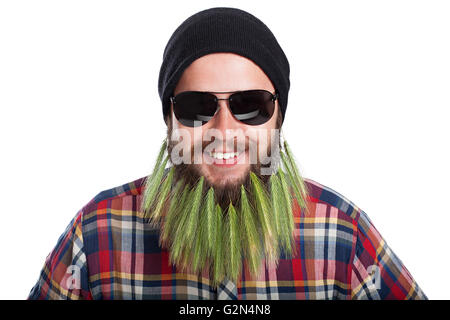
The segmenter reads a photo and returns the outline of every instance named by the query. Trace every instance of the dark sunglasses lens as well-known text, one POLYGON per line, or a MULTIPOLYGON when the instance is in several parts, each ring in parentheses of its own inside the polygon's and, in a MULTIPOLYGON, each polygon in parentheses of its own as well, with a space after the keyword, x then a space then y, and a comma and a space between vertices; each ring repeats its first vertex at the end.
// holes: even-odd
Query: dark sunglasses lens
POLYGON ((200 126, 209 121, 215 114, 217 107, 216 97, 212 94, 199 92, 182 92, 175 97, 175 102, 173 106, 176 119, 185 126, 191 127, 200 126))
POLYGON ((273 115, 275 107, 275 103, 272 99, 272 94, 263 90, 251 90, 236 93, 231 96, 230 107, 237 120, 249 125, 259 125, 268 121, 273 115))

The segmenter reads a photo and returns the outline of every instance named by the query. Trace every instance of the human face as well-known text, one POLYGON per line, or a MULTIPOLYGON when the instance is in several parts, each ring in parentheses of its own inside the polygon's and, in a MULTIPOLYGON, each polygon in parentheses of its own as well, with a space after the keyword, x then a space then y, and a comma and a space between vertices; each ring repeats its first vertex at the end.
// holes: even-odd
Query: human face
MULTIPOLYGON (((211 185, 224 187, 229 184, 236 184, 244 180, 249 172, 251 164, 248 144, 254 144, 252 148, 257 148, 259 153, 258 159, 264 154, 269 154, 271 129, 276 129, 278 110, 278 99, 275 103, 275 110, 271 119, 262 125, 250 126, 240 122, 234 118, 227 105, 228 100, 218 100, 219 109, 214 117, 201 127, 201 135, 194 134, 195 128, 184 126, 178 121, 173 113, 173 104, 171 108, 171 126, 172 130, 182 129, 189 133, 190 139, 179 143, 189 143, 192 150, 195 144, 203 145, 200 140, 211 141, 211 139, 206 137, 210 129, 218 130, 223 140, 214 151, 218 153, 236 152, 234 139, 227 139, 227 130, 246 132, 255 129, 266 134, 266 139, 261 139, 245 135, 246 145, 245 151, 239 155, 239 161, 225 161, 212 158, 208 152, 202 152, 203 159, 200 164, 196 164, 198 173, 203 176, 211 185)), ((272 83, 262 69, 251 60, 233 53, 213 53, 201 57, 193 62, 183 73, 174 91, 174 95, 186 91, 230 92, 257 89, 263 89, 273 93, 275 89, 272 83)), ((232 93, 214 93, 219 98, 228 98, 232 93)))

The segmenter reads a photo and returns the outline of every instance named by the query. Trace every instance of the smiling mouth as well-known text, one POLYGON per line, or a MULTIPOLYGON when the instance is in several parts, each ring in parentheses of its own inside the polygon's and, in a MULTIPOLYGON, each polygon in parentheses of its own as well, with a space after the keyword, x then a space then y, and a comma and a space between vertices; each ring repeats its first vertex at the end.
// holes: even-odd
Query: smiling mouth
POLYGON ((215 159, 222 160, 222 159, 226 160, 229 159, 236 158, 241 154, 238 152, 228 152, 224 153, 218 152, 209 152, 209 156, 215 159))
POLYGON ((209 163, 215 166, 220 167, 226 168, 235 166, 242 158, 245 152, 204 152, 205 156, 210 158, 208 162, 206 163, 209 163))

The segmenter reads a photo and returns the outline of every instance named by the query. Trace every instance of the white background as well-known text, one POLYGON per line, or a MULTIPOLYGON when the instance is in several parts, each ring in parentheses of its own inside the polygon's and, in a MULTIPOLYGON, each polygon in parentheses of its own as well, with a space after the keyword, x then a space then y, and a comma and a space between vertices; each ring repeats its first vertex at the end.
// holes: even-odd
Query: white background
POLYGON ((450 211, 447 203, 450 154, 448 149, 450 93, 450 5, 448 1, 177 1, 0 1, 0 128, 1 150, 0 299, 25 299, 38 277, 46 256, 77 211, 99 192, 145 176, 149 173, 166 129, 162 117, 157 82, 164 48, 173 31, 190 15, 212 6, 234 6, 250 12, 266 23, 275 35, 290 61, 291 71, 291 88, 284 133, 296 156, 303 174, 339 192, 363 209, 430 299, 449 299, 448 256, 450 211))

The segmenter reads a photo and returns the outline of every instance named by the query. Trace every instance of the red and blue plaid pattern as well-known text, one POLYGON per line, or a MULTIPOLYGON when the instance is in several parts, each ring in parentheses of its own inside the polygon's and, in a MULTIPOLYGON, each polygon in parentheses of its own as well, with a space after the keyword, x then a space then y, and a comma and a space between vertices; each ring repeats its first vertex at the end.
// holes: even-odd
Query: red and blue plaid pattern
POLYGON ((56 246, 47 258, 36 285, 31 290, 28 299, 291 299, 427 299, 404 265, 388 246, 364 212, 338 193, 309 179, 305 179, 309 192, 307 204, 310 212, 306 215, 297 205, 294 212, 296 253, 292 258, 281 257, 278 266, 268 268, 264 263, 258 278, 250 277, 244 262, 240 279, 235 283, 226 279, 215 289, 211 286, 207 270, 201 276, 181 271, 169 264, 169 253, 159 247, 159 230, 152 227, 142 218, 139 209, 144 177, 134 181, 100 193, 79 211, 57 242, 56 246))

